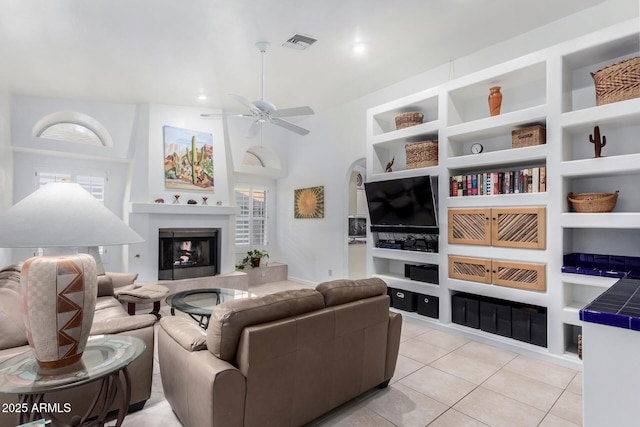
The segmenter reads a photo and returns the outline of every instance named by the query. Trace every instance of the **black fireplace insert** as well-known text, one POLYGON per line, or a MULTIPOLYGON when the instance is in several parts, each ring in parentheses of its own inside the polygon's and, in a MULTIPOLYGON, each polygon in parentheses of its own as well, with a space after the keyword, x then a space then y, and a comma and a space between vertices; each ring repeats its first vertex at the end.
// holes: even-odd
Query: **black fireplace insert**
POLYGON ((158 280, 173 280, 208 276, 212 276, 220 273, 219 267, 220 261, 220 229, 214 228, 173 228, 159 230, 159 263, 158 280))

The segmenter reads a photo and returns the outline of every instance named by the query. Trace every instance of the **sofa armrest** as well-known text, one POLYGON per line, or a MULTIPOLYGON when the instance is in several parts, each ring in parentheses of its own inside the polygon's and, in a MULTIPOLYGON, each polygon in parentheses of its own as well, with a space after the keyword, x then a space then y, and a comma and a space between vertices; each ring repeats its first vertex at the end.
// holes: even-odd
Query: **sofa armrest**
POLYGON ((175 317, 165 317, 161 319, 160 324, 161 328, 172 338, 186 350, 191 352, 201 350, 206 348, 206 342, 207 336, 206 332, 193 321, 189 319, 181 317, 175 317))
POLYGON ((132 272, 108 272, 104 274, 111 278, 113 287, 114 289, 118 288, 122 286, 133 284, 138 277, 138 273, 132 272))
POLYGON ((399 350, 402 325, 402 317, 399 313, 389 312, 389 317, 387 341, 387 348, 385 370, 385 382, 391 379, 395 371, 399 350))
MULTIPOLYGON (((230 363, 218 358, 208 351, 188 351, 167 333, 167 329, 160 327, 157 332, 159 366, 164 394, 173 411, 185 426, 213 427, 217 426, 234 427, 242 427, 244 419, 246 388, 246 379, 239 370, 230 363)), ((162 319, 166 323, 171 318, 167 317, 162 319)))
POLYGON ((116 317, 94 322, 92 326, 90 334, 92 335, 109 334, 114 334, 144 328, 151 326, 152 327, 157 319, 154 315, 148 314, 143 315, 127 316, 116 317))
POLYGON ((105 296, 114 296, 113 282, 111 277, 103 274, 97 276, 98 285, 98 289, 97 293, 98 297, 105 296))

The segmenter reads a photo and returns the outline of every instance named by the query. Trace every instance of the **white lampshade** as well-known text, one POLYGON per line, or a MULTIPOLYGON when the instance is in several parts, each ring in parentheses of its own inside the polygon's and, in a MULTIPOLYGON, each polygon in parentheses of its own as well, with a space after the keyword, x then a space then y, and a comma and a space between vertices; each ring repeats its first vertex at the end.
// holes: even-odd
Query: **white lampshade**
POLYGON ((75 366, 82 356, 92 326, 97 295, 97 278, 96 263, 92 255, 73 253, 77 248, 104 245, 114 245, 143 242, 142 238, 113 213, 78 184, 70 183, 48 183, 16 204, 0 215, 0 246, 9 248, 28 247, 54 248, 58 256, 32 257, 23 264, 21 275, 21 287, 23 315, 28 341, 41 369, 57 369, 75 366))
POLYGON ((76 183, 48 183, 0 214, 0 247, 12 248, 29 247, 53 248, 58 247, 70 247, 105 246, 144 242, 143 238, 134 231, 86 190, 76 183))

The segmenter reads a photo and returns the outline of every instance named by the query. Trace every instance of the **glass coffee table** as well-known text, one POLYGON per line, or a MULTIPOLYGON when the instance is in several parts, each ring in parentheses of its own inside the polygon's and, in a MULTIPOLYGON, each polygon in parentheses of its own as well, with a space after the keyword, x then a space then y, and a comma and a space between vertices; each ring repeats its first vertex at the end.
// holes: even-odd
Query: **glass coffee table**
POLYGON ((215 306, 224 302, 254 297, 254 294, 244 291, 232 289, 214 288, 204 288, 184 291, 173 294, 167 297, 165 301, 171 308, 171 314, 175 316, 175 310, 183 312, 187 314, 198 323, 200 327, 207 329, 212 311, 215 306))

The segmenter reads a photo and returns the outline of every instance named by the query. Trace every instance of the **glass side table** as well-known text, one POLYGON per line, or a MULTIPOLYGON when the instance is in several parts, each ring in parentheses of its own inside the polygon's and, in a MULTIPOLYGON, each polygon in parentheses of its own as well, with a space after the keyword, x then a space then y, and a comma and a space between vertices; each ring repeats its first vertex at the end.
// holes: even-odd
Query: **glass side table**
POLYGON ((86 398, 93 399, 86 413, 82 416, 74 415, 70 426, 103 426, 111 407, 115 404, 118 412, 117 422, 114 426, 120 426, 128 410, 131 388, 131 382, 127 367, 147 349, 143 340, 133 337, 118 335, 90 336, 81 360, 74 364, 58 370, 41 370, 31 350, 6 360, 0 364, 0 393, 19 395, 19 403, 16 403, 12 411, 18 415, 18 424, 45 418, 52 420, 52 425, 62 425, 55 415, 61 413, 73 413, 70 402, 47 402, 44 397, 47 393, 75 387, 93 381, 101 381, 98 395, 86 398))

